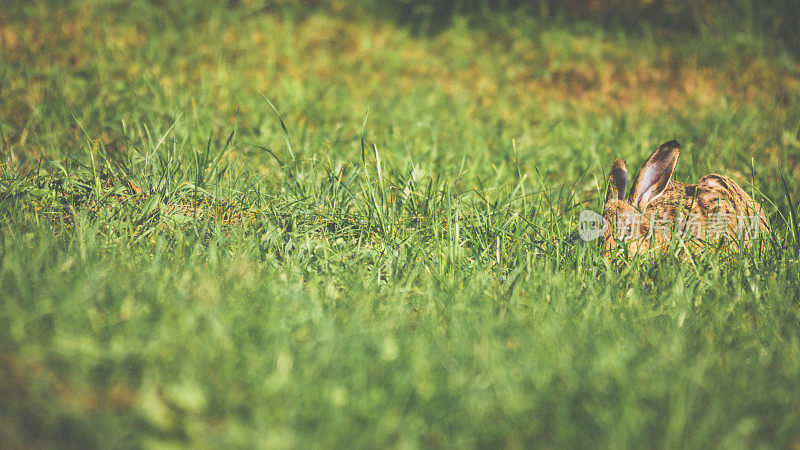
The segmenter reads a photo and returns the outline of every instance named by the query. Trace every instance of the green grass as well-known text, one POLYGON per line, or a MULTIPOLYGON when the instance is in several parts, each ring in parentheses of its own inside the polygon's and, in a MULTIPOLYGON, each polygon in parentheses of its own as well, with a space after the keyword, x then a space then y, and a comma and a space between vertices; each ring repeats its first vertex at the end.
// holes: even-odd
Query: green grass
POLYGON ((336 2, 312 8, 244 1, 227 7, 175 2, 159 6, 144 2, 78 1, 52 6, 47 2, 18 2, 0 13, 0 442, 2 447, 556 447, 797 447, 800 443, 800 277, 797 215, 800 184, 800 64, 777 44, 734 28, 722 36, 689 35, 660 30, 634 34, 580 22, 543 23, 524 15, 496 13, 482 21, 456 16, 442 31, 428 35, 336 2), (649 259, 606 254, 576 237, 578 213, 585 208, 600 210, 609 163, 618 156, 637 169, 657 144, 676 138, 684 148, 675 178, 688 182, 713 171, 732 176, 765 205, 773 228, 767 238, 743 254, 712 246, 690 258, 678 245, 649 259))

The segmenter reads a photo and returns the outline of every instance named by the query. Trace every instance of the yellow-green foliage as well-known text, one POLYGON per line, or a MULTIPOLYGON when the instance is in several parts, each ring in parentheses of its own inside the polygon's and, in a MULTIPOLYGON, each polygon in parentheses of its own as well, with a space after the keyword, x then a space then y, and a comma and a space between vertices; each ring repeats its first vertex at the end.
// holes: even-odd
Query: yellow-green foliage
POLYGON ((791 43, 756 27, 761 10, 740 19, 740 27, 716 27, 704 18, 680 28, 648 19, 648 8, 662 8, 676 18, 697 14, 700 2, 542 2, 481 9, 469 1, 441 14, 420 3, 310 2, 4 1, 0 16, 0 447, 346 447, 797 447, 800 442, 800 292, 798 239, 800 81, 791 43), (687 182, 712 171, 731 176, 766 207, 773 230, 744 253, 716 244, 694 253, 678 241, 647 259, 604 253, 576 236, 579 211, 601 208, 609 164, 619 156, 638 168, 654 147, 673 138, 683 145, 676 177, 687 182))

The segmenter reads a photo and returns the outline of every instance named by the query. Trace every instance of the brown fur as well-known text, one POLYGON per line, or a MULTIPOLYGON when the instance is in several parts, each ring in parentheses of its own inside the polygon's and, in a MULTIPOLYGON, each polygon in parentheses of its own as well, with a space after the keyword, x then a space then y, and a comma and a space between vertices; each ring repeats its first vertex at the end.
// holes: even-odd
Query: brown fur
MULTIPOLYGON (((714 240, 725 236, 735 239, 739 236, 739 216, 759 217, 759 233, 768 230, 768 223, 762 207, 737 184, 726 176, 715 174, 705 175, 695 184, 686 185, 671 178, 680 149, 678 142, 670 141, 656 149, 642 168, 627 200, 623 200, 627 177, 624 160, 616 159, 612 165, 603 216, 607 224, 601 240, 602 248, 609 250, 617 244, 614 236, 621 237, 631 252, 639 252, 665 245, 672 237, 673 230, 679 230, 686 236, 688 232, 700 242, 714 240), (651 233, 651 223, 656 226, 651 233), (635 204, 643 208, 637 209, 635 204)), ((745 240, 750 236, 743 234, 745 240)))

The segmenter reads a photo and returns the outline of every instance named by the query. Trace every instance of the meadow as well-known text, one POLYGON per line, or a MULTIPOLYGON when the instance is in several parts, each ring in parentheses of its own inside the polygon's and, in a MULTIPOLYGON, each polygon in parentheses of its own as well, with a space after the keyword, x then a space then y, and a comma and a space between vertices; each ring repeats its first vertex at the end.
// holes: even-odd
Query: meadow
POLYGON ((793 45, 754 26, 686 30, 648 25, 634 28, 575 17, 548 17, 502 10, 453 14, 425 29, 364 2, 35 1, 6 3, 0 18, 0 448, 322 448, 431 447, 800 448, 800 209, 800 59, 793 45), (677 244, 648 257, 606 252, 576 236, 581 210, 601 211, 610 161, 619 156, 637 169, 656 146, 673 138, 683 146, 675 178, 688 183, 714 171, 733 178, 765 206, 772 230, 747 252, 713 244, 694 254, 677 244))

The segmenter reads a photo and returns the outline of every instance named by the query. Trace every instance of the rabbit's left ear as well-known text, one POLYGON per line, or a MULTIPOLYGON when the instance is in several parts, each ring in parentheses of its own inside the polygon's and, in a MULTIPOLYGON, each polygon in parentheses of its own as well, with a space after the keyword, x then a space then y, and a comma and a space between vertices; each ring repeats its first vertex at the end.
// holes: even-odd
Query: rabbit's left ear
POLYGON ((658 147, 650 156, 640 171, 633 185, 629 199, 634 206, 640 210, 644 210, 648 204, 661 195, 666 189, 673 174, 680 151, 680 146, 677 141, 673 140, 665 143, 658 147))
POLYGON ((627 184, 627 171, 625 161, 621 159, 617 159, 613 161, 611 171, 609 176, 608 189, 606 195, 606 203, 612 200, 624 200, 627 184))

